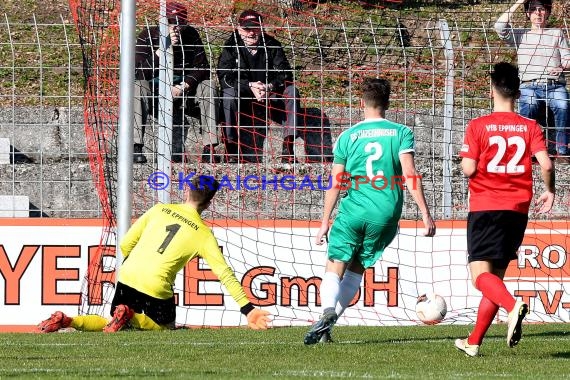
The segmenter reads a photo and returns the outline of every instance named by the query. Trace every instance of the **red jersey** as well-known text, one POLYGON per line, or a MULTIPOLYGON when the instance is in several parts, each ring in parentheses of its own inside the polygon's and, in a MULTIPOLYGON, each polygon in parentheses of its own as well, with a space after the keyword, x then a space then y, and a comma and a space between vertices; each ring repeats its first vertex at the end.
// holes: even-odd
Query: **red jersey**
POLYGON ((460 156, 478 161, 476 173, 469 179, 469 191, 470 211, 505 210, 510 210, 527 214, 533 194, 532 187, 533 180, 531 167, 532 163, 531 156, 540 151, 547 151, 541 127, 535 120, 523 117, 513 112, 494 112, 489 115, 474 119, 468 124, 460 156))

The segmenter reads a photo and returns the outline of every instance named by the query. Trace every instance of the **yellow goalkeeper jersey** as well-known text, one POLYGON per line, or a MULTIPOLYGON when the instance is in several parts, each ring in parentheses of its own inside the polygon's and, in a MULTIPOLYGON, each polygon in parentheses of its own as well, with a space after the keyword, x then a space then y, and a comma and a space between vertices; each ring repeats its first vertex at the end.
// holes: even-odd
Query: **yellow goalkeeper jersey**
POLYGON ((189 261, 196 257, 202 257, 206 262, 240 307, 246 305, 249 301, 242 287, 234 273, 225 260, 211 229, 205 224, 196 210, 188 204, 157 204, 141 216, 131 227, 121 242, 120 246, 125 259, 119 270, 119 281, 145 294, 160 299, 167 299, 173 296, 173 286, 176 275, 185 265, 189 261))

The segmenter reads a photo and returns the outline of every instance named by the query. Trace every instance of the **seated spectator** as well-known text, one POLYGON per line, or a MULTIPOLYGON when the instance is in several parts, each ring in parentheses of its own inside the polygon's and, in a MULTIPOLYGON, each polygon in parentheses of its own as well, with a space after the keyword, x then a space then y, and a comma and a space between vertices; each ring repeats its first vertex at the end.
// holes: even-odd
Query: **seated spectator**
POLYGON ((280 42, 263 31, 263 17, 255 10, 246 10, 239 16, 237 28, 226 42, 219 60, 217 73, 223 93, 223 106, 225 122, 224 134, 226 150, 229 160, 235 162, 239 153, 242 161, 259 162, 263 154, 263 148, 268 122, 266 116, 284 126, 283 161, 293 161, 293 144, 296 134, 297 113, 299 109, 299 93, 293 84, 293 73, 280 42))
MULTIPOLYGON (((184 5, 169 1, 166 5, 170 41, 172 45, 174 70, 171 90, 173 98, 173 109, 172 162, 182 162, 184 155, 184 144, 189 127, 185 121, 187 115, 196 117, 200 119, 201 140, 203 145, 202 162, 214 162, 219 160, 214 154, 214 149, 218 142, 216 117, 217 111, 216 102, 216 87, 210 79, 210 68, 201 39, 196 29, 187 24, 187 11, 184 5)), ((135 115, 134 152, 134 163, 143 163, 147 161, 142 151, 146 126, 150 115, 158 116, 159 65, 161 52, 159 48, 160 26, 152 26, 141 31, 137 39, 135 65, 136 63, 135 100, 134 111, 135 115)))
POLYGON ((518 66, 521 80, 519 106, 520 114, 529 118, 536 119, 539 113, 539 105, 544 104, 551 109, 554 116, 555 134, 555 141, 549 141, 549 153, 564 156, 568 155, 568 103, 569 97, 566 85, 564 70, 570 69, 570 51, 568 42, 562 30, 558 28, 545 28, 552 9, 552 0, 516 0, 515 4, 500 16, 495 24, 495 29, 500 38, 516 48, 517 52, 518 66), (524 4, 525 13, 531 24, 531 28, 517 29, 510 26, 511 17, 518 8, 524 4))

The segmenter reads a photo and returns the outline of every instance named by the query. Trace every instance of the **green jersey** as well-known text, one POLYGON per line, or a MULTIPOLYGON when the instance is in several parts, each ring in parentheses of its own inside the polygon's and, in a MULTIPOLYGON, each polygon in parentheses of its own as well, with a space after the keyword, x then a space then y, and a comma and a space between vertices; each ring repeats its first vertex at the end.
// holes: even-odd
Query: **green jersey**
POLYGON ((339 213, 343 213, 352 217, 378 224, 389 224, 398 223, 401 215, 403 203, 403 189, 405 182, 399 157, 400 154, 414 152, 414 138, 412 130, 406 126, 383 119, 368 119, 354 125, 339 136, 334 146, 334 163, 343 164, 346 172, 345 179, 340 181, 341 188, 347 189, 347 194, 340 202, 339 213))

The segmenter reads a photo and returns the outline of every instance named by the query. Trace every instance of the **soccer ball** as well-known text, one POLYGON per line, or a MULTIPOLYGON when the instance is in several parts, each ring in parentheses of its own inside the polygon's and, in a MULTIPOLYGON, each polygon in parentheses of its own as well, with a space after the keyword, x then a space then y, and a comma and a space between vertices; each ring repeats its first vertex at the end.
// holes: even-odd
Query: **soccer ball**
POLYGON ((441 322, 444 318, 447 312, 447 306, 445 301, 443 297, 434 293, 429 294, 423 294, 417 298, 416 309, 416 313, 419 320, 426 324, 431 325, 441 322))

